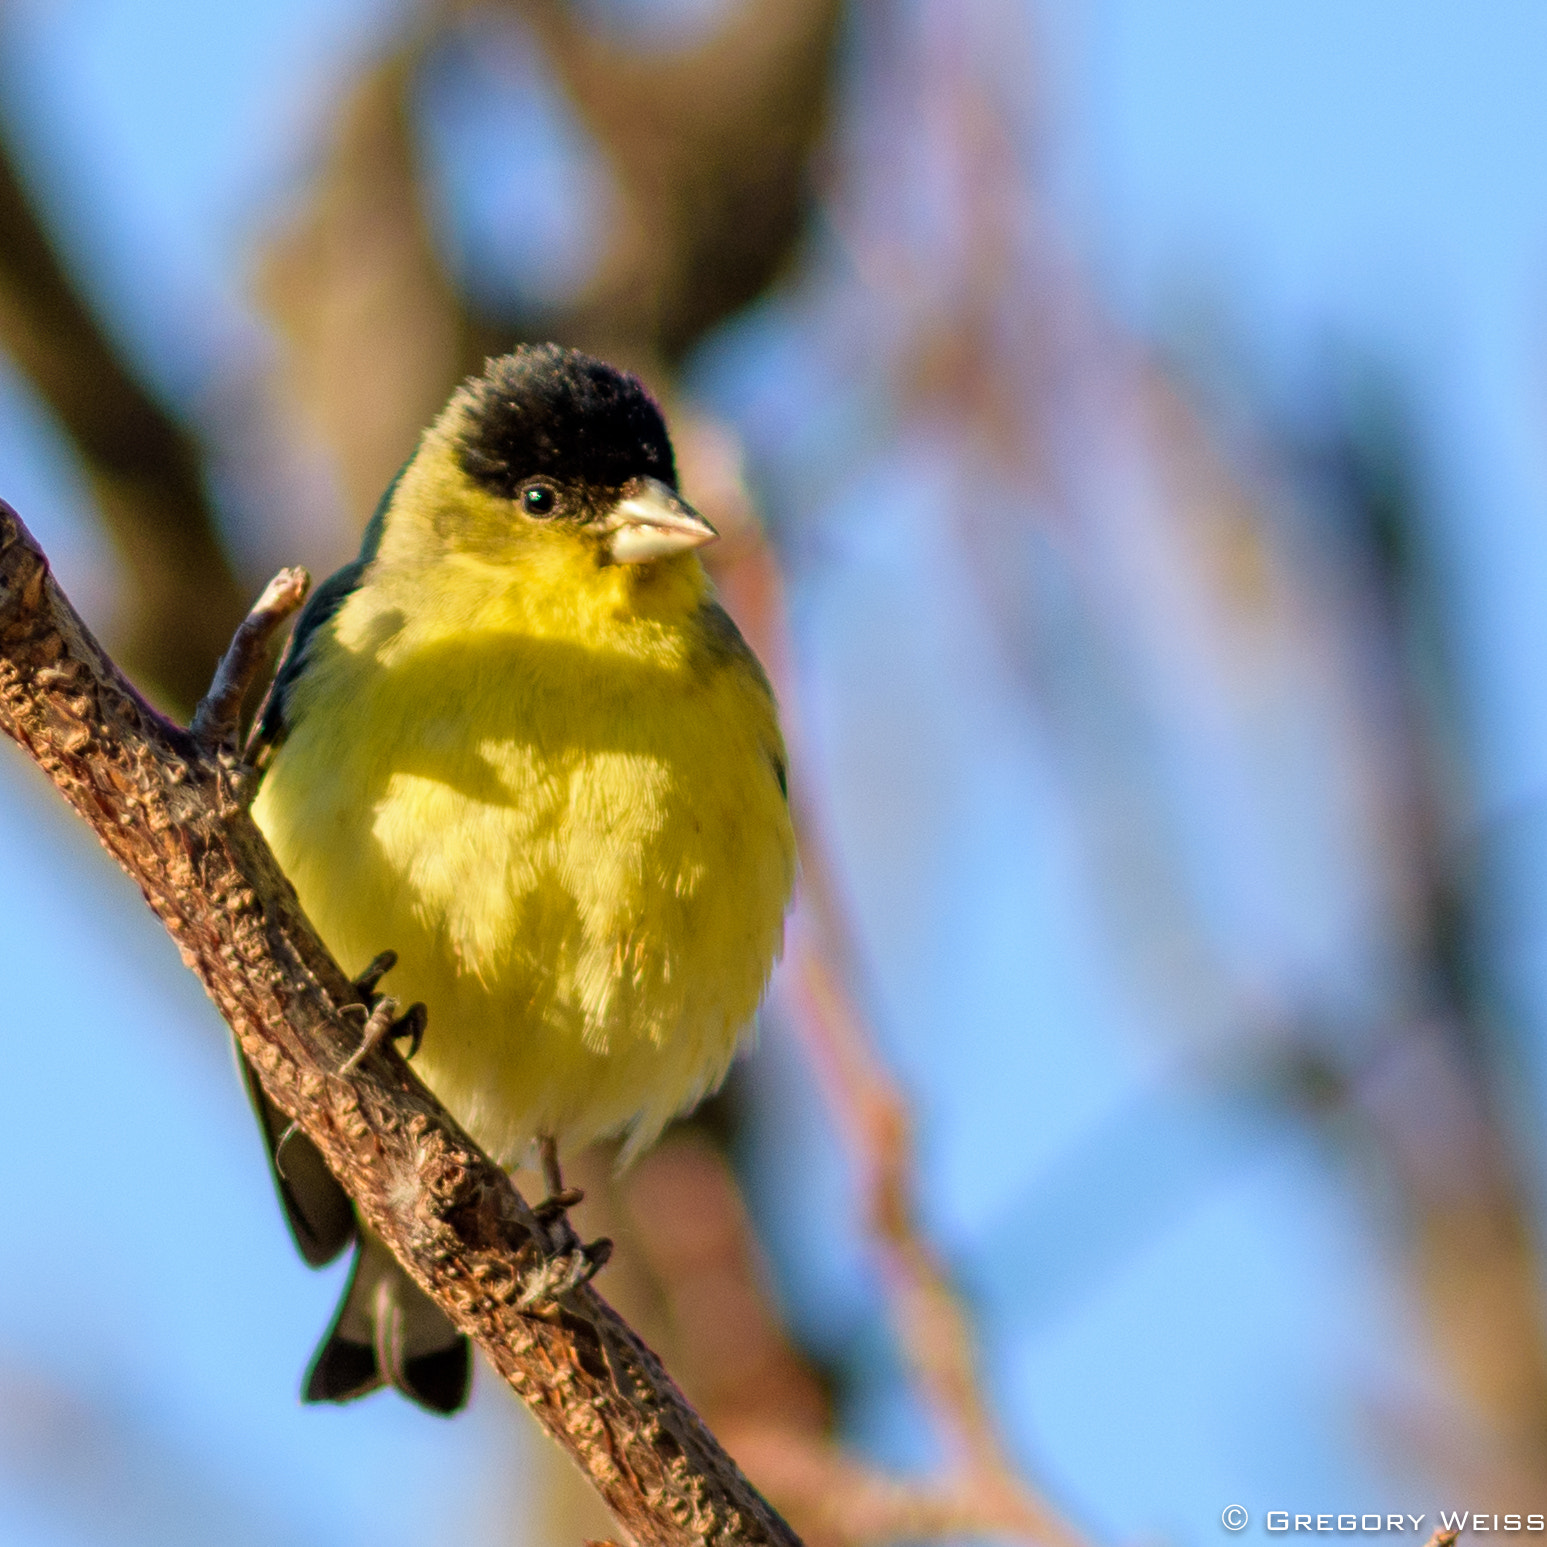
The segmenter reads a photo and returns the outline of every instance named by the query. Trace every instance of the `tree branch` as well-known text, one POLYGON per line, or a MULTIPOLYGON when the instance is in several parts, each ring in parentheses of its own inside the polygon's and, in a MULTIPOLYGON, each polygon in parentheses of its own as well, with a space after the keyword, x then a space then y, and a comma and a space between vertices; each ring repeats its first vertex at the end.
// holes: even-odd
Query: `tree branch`
POLYGON ((240 717, 244 698, 255 682, 269 646, 282 624, 300 607, 310 582, 306 570, 297 567, 283 569, 271 580, 236 631, 217 668, 210 689, 199 702, 190 724, 190 734, 210 750, 235 749, 238 741, 240 717))
POLYGON ((134 600, 123 648, 130 664, 180 705, 194 703, 241 612, 241 592, 221 546, 201 476, 201 455, 190 436, 147 391, 86 305, 59 258, 4 145, 0 142, 0 343, 56 416, 78 452, 108 531, 129 574, 134 600))
POLYGON ((576 111, 596 137, 616 181, 620 209, 603 267, 593 283, 546 325, 566 340, 644 370, 655 359, 674 365, 712 328, 763 293, 790 261, 810 216, 813 157, 827 128, 843 7, 839 0, 742 0, 710 34, 684 49, 641 52, 599 33, 559 0, 504 0, 532 28, 576 111))
POLYGON ((41 551, 11 508, 0 500, 0 728, 28 752, 138 885, 235 1033, 270 1097, 301 1126, 351 1193, 364 1218, 584 1471, 620 1524, 641 1547, 798 1547, 798 1538, 742 1475, 638 1337, 588 1285, 528 1312, 518 1307, 524 1288, 555 1246, 503 1172, 479 1150, 390 1047, 378 1047, 343 1074, 360 1036, 358 1021, 340 1013, 359 996, 315 935, 240 797, 244 768, 232 755, 210 756, 202 742, 153 710, 106 655, 53 582, 41 551))
POLYGON ((700 420, 682 440, 688 479, 724 537, 709 556, 722 598, 771 674, 785 708, 801 869, 800 905, 792 922, 783 974, 794 1025, 811 1058, 838 1131, 857 1161, 868 1228, 880 1255, 896 1337, 946 1451, 945 1464, 924 1479, 890 1477, 789 1423, 736 1429, 737 1445, 762 1483, 812 1538, 855 1547, 957 1534, 989 1535, 1052 1547, 1089 1547, 1088 1538, 1013 1464, 982 1389, 970 1316, 918 1221, 909 1104, 878 1052, 878 1039, 848 985, 851 935, 815 811, 803 797, 803 760, 779 569, 745 491, 733 438, 700 420))

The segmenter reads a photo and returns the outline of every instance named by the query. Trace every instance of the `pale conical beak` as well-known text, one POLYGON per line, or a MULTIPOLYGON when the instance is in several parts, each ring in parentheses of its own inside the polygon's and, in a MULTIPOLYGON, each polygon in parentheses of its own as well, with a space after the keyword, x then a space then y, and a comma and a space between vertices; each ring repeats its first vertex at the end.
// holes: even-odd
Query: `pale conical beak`
POLYGON ((613 563, 638 564, 695 548, 716 540, 718 535, 712 526, 666 484, 652 477, 633 482, 607 517, 602 529, 608 533, 607 548, 613 563))

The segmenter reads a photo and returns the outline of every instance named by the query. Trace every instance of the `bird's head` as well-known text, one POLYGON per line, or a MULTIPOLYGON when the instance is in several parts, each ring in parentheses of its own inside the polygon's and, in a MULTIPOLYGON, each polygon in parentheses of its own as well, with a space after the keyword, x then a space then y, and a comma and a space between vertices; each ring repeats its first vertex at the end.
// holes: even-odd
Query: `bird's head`
POLYGON ((394 495, 385 539, 416 543, 420 559, 449 553, 504 567, 528 584, 547 572, 567 583, 626 588, 676 577, 700 590, 703 578, 693 551, 716 538, 714 528, 678 495, 673 451, 660 410, 637 378, 579 352, 551 344, 525 347, 488 363, 484 373, 462 385, 426 436, 394 495))

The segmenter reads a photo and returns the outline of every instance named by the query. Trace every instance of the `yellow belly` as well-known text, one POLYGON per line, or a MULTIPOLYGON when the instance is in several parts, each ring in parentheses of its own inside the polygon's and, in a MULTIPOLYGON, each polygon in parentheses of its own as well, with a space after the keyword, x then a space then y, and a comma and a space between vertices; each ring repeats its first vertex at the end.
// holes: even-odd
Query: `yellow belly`
POLYGON ((416 1068, 469 1131, 499 1158, 514 1163, 534 1135, 551 1132, 567 1147, 626 1129, 639 1144, 720 1081, 755 1010, 778 950, 793 873, 793 841, 776 771, 779 742, 771 704, 749 661, 680 642, 645 659, 581 649, 563 642, 496 633, 380 650, 331 644, 309 671, 297 721, 266 775, 253 811, 312 920, 347 971, 359 971, 379 949, 396 949, 401 961, 384 986, 401 1002, 426 1001, 430 1024, 416 1068))

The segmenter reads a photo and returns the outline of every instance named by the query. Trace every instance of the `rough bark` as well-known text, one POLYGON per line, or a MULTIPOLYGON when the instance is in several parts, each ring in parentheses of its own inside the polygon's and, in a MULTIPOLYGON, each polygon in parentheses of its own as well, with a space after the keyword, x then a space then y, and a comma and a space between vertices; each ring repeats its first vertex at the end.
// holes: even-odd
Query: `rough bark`
POLYGON ((523 1287, 555 1246, 506 1176, 479 1150, 391 1048, 382 1045, 343 1073, 362 1033, 358 994, 317 938, 245 807, 246 770, 233 753, 174 725, 150 707, 102 650, 55 585, 41 551, 12 509, 0 501, 0 728, 26 749, 141 889, 238 1038, 271 1097, 314 1140, 371 1225, 586 1473, 620 1524, 640 1544, 798 1545, 798 1538, 737 1469, 642 1342, 588 1285, 530 1312, 517 1307, 523 1287))

